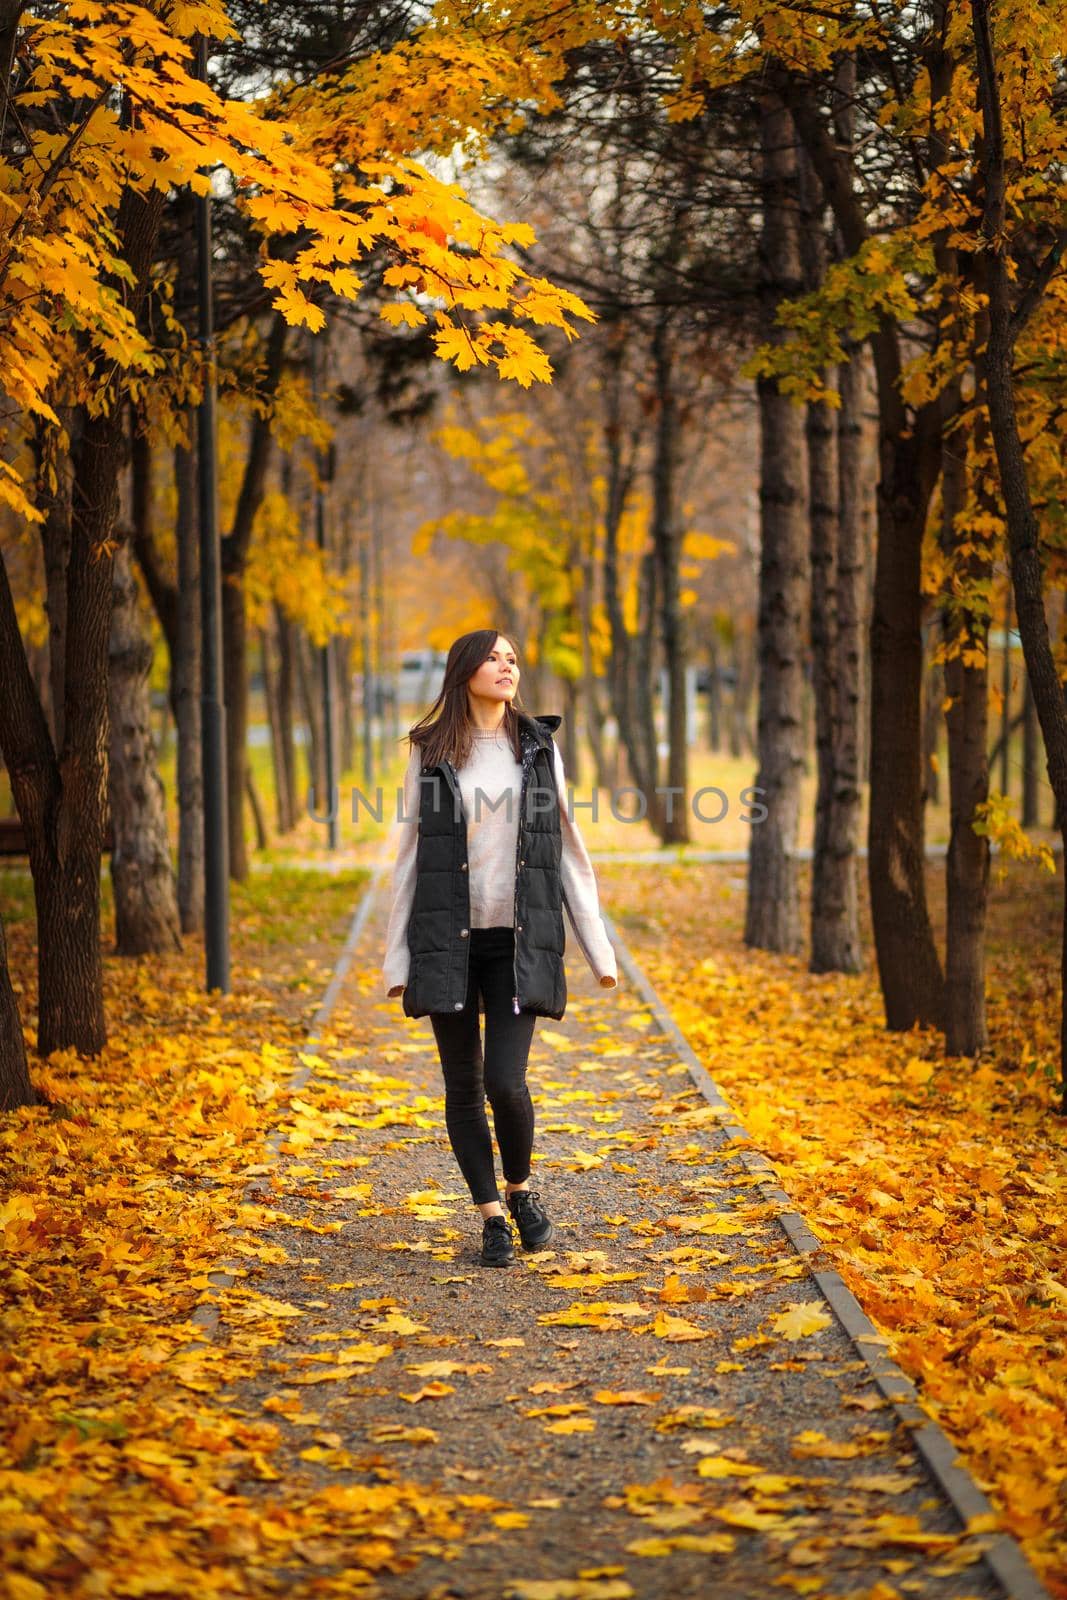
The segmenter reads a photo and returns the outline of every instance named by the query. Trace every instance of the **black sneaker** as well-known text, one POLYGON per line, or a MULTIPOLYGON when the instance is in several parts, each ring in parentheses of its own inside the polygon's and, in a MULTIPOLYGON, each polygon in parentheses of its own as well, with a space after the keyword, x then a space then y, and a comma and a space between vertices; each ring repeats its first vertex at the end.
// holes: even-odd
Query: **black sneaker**
POLYGON ((539 1191, 515 1190, 507 1196, 507 1205, 518 1227, 523 1247, 528 1250, 536 1250, 544 1247, 554 1236, 554 1226, 539 1203, 539 1191))
POLYGON ((506 1217, 501 1215, 491 1215, 484 1220, 481 1253, 481 1265, 493 1267, 505 1267, 515 1262, 515 1251, 511 1229, 506 1217))

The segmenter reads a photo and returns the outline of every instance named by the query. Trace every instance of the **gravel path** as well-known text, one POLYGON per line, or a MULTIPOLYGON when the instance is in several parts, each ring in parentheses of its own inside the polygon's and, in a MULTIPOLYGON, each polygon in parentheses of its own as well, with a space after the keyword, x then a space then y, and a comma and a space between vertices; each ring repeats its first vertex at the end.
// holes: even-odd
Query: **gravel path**
POLYGON ((891 1600, 898 1596, 994 1597, 1002 1592, 980 1558, 983 1535, 965 1535, 808 1274, 830 1260, 798 1257, 670 1045, 626 986, 602 992, 574 948, 568 950, 569 1005, 563 1022, 538 1021, 529 1069, 538 1127, 533 1183, 558 1228, 551 1248, 493 1272, 477 1264, 480 1226, 446 1142, 438 1061, 430 1025, 377 998, 387 907, 378 897, 274 1162, 258 1179, 263 1210, 243 1217, 269 1245, 227 1301, 217 1338, 237 1356, 230 1403, 284 1433, 273 1464, 284 1480, 237 1483, 235 1491, 277 1503, 332 1494, 339 1505, 382 1493, 378 1527, 339 1557, 328 1539, 276 1574, 280 1593, 378 1593, 386 1600, 733 1597, 821 1594, 891 1600), (369 1573, 366 1590, 339 1582, 355 1566, 369 1573))

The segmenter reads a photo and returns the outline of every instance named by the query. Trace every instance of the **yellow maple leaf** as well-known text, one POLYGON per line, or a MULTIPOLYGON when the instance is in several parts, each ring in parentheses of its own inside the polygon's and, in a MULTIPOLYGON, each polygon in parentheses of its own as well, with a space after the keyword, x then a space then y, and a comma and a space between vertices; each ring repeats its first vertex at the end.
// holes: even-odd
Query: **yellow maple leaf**
POLYGON ((682 1533, 666 1537, 633 1540, 626 1545, 626 1549, 636 1555, 644 1557, 659 1557, 668 1555, 677 1550, 681 1550, 712 1554, 730 1553, 735 1547, 735 1539, 732 1534, 720 1532, 699 1535, 682 1533))
POLYGON ((716 1337, 715 1329, 701 1329, 686 1319, 660 1311, 648 1328, 655 1336, 669 1342, 687 1342, 716 1337))
POLYGON ((439 1436, 435 1430, 427 1427, 409 1427, 395 1423, 375 1424, 368 1429, 368 1437, 375 1443, 399 1443, 428 1444, 437 1442, 439 1436))
POLYGON ((600 1390, 594 1393, 593 1398, 597 1403, 608 1405, 652 1405, 662 1398, 662 1391, 625 1390, 621 1391, 600 1390))
POLYGON ((390 303, 382 307, 379 314, 381 318, 392 326, 405 326, 416 327, 425 323, 427 319, 425 315, 416 305, 408 301, 390 303))
POLYGON ((848 1480, 849 1486, 869 1492, 896 1494, 904 1493, 919 1481, 915 1475, 889 1472, 853 1476, 848 1480))
POLYGON ((850 1458, 869 1452, 872 1446, 859 1440, 843 1441, 833 1440, 819 1430, 805 1430, 793 1437, 791 1444, 791 1452, 796 1458, 819 1457, 838 1459, 850 1458))
POLYGON ((519 1580, 506 1584, 503 1592, 504 1600, 632 1600, 635 1591, 627 1581, 616 1578, 578 1578, 574 1579, 519 1580))
POLYGON ((721 1478, 757 1475, 763 1470, 758 1466, 735 1461, 723 1455, 710 1455, 702 1458, 697 1465, 698 1476, 709 1478, 721 1478))
POLYGON ((814 1302, 792 1302, 785 1311, 772 1315, 769 1320, 773 1331, 790 1340, 795 1340, 821 1332, 833 1325, 833 1318, 821 1304, 814 1302))
POLYGON ((437 1381, 425 1385, 417 1391, 411 1393, 401 1392, 399 1397, 410 1403, 417 1403, 425 1399, 440 1398, 455 1392, 454 1386, 437 1381))
POLYGON ((477 364, 488 365, 490 361, 489 355, 480 344, 475 343, 464 328, 448 327, 434 334, 434 343, 438 355, 441 359, 450 361, 462 372, 468 370, 477 364))

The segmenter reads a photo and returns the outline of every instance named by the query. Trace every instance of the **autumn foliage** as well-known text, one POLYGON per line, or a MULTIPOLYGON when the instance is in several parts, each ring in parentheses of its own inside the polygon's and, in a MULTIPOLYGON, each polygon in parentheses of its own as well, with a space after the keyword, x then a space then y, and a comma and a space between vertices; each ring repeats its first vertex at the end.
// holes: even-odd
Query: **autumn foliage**
MULTIPOLYGON (((224 39, 234 32, 222 3, 153 6, 83 0, 25 20, 19 49, 32 68, 7 110, 28 132, 17 158, 4 153, 2 190, 6 245, 0 271, 0 353, 8 396, 24 416, 58 424, 57 402, 107 405, 109 391, 92 375, 103 370, 123 373, 123 394, 138 403, 167 377, 167 361, 126 305, 128 274, 114 220, 124 190, 143 196, 185 186, 204 194, 210 182, 202 170, 222 166, 262 244, 259 269, 274 305, 290 323, 322 329, 325 316, 308 295, 316 286, 352 298, 363 287, 358 263, 379 246, 394 260, 385 281, 400 291, 418 284, 437 308, 424 312, 406 295, 384 312, 390 320, 414 324, 436 315, 438 354, 463 368, 477 361, 525 383, 549 377, 546 359, 522 324, 572 328, 572 318, 590 315, 578 297, 524 271, 507 248, 533 236, 526 225, 497 224, 479 214, 456 186, 443 183, 411 156, 411 145, 362 116, 367 100, 356 93, 327 100, 293 92, 259 102, 224 99, 194 76, 190 44, 196 31, 224 39), (37 108, 68 103, 76 110, 68 132, 59 134, 37 108), (471 312, 509 309, 515 320, 467 327, 471 312), (79 342, 93 354, 90 364, 73 360, 79 342), (271 237, 292 241, 284 252, 269 249, 271 237)), ((7 460, 0 481, 7 506, 32 519, 38 515, 18 464, 7 460)), ((418 126, 423 148, 433 148, 432 130, 418 126)))
MULTIPOLYGON (((293 1569, 337 1595, 531 1525, 467 1469, 431 1486, 390 1451, 433 1452, 435 1414, 534 1340, 553 1340, 553 1371, 506 1396, 536 1441, 605 1436, 604 1416, 679 1439, 688 1476, 618 1484, 602 1507, 640 1521, 637 1560, 731 1557, 748 1534, 794 1539, 788 1587, 817 1594, 822 1547, 787 1503, 804 1481, 719 1446, 730 1417, 710 1403, 666 1404, 669 1381, 737 1375, 773 1346, 772 1373, 799 1374, 834 1322, 798 1289, 804 1263, 763 1240, 760 1259, 715 1276, 770 1217, 745 1178, 702 1178, 719 1120, 672 1062, 635 1087, 622 1060, 652 1020, 637 1007, 579 1053, 561 1031, 538 1035, 561 1064, 544 1097, 567 1183, 608 1172, 631 1184, 633 1211, 595 1215, 599 1242, 526 1263, 544 1306, 521 1335, 439 1335, 379 1279, 314 1273, 346 1221, 413 1222, 418 1238, 375 1242, 456 1284, 452 1196, 367 1175, 373 1140, 404 1159, 441 1140, 439 1104, 412 1086, 423 1046, 370 1015, 366 974, 355 972, 355 1043, 300 1050, 360 880, 272 878, 269 940, 246 889, 240 993, 204 999, 197 941, 141 961, 106 952, 98 891, 114 757, 113 581, 134 551, 145 598, 136 703, 152 768, 151 688, 180 722, 199 691, 194 664, 195 408, 220 387, 220 542, 232 844, 259 800, 244 734, 258 647, 279 794, 283 741, 292 771, 279 829, 302 849, 293 708, 302 681, 311 783, 326 770, 320 667, 337 674, 355 769, 355 675, 370 765, 375 671, 421 628, 437 642, 504 597, 530 633, 529 663, 588 736, 598 780, 624 760, 646 792, 689 771, 684 672, 699 661, 721 696, 728 676, 715 648, 733 643, 735 757, 775 773, 766 830, 749 833, 746 932, 729 886, 690 867, 608 872, 616 914, 674 1015, 1051 1592, 1064 1600, 1064 1137, 1052 1111, 1052 1061, 1067 1059, 1062 973, 1050 956, 1056 854, 990 779, 993 712, 1009 759, 1013 628, 1021 636, 1027 780, 1043 746, 1058 831, 1067 818, 1065 59, 1067 0, 938 0, 925 9, 734 0, 722 7, 445 0, 423 10, 363 7, 340 45, 325 25, 302 71, 275 62, 265 6, 266 71, 236 67, 238 0, 62 0, 33 9, 0 0, 0 364, 6 409, 0 467, 0 744, 37 897, 0 940, 0 1290, 0 1519, 9 1598, 274 1592, 293 1569), (725 481, 706 532, 690 502, 713 395, 747 407, 753 471, 725 481), (815 879, 833 960, 807 950, 798 890, 799 779, 815 748, 815 879), (210 350, 198 345, 192 201, 213 197, 223 327, 210 350), (348 1327, 301 1341, 305 1307, 260 1282, 298 1260, 348 1327), (572 1377, 571 1352, 617 1336, 648 1361, 639 1379, 572 1377), (948 789, 945 929, 923 834, 936 777, 948 789), (358 1456, 344 1445, 328 1404, 383 1400, 358 1456), (783 1286, 790 1297, 727 1347, 717 1318, 783 1286), (877 975, 858 932, 860 788, 868 805, 867 883, 877 975), (640 1183, 659 1158, 678 1171, 679 1206, 640 1183), (708 572, 723 557, 746 569, 746 608, 708 572), (536 227, 509 199, 550 172, 536 227), (403 493, 411 524, 376 565, 403 493), (383 619, 405 583, 412 616, 388 633, 383 619), (1012 863, 1009 893, 990 880, 993 848, 1012 863), (240 1389, 283 1374, 257 1412, 240 1389), (611 1259, 622 1229, 642 1268, 611 1259), (996 628, 1008 683, 992 682, 996 628)), ((886 1572, 963 1572, 987 1528, 939 1533, 853 1496, 895 1496, 909 1485, 856 1460, 843 1514, 864 1519, 851 1548, 894 1548, 886 1572)), ((885 1450, 890 1434, 866 1417, 847 1440, 808 1426, 777 1438, 793 1462, 844 1463, 885 1450)), ((514 1577, 507 1600, 627 1600, 620 1569, 546 1583, 514 1577)), ((182 851, 203 821, 196 763, 181 770, 182 851)), ((173 815, 159 803, 157 867, 170 890, 173 815)), ((162 787, 131 761, 140 799, 162 787)))
POLYGON ((834 1253, 835 1264, 889 1343, 889 1351, 920 1387, 925 1405, 960 1449, 1053 1593, 1063 1594, 1062 1472, 1055 1443, 1062 1428, 1067 1372, 1064 1363, 1065 1295, 1059 1266, 1064 1246, 1064 1136, 1046 1120, 1047 1064, 1056 1054, 1047 990, 1053 979, 1054 891, 1032 866, 1012 866, 995 911, 997 946, 991 961, 990 997, 995 1053, 983 1063, 941 1058, 936 1037, 921 1029, 886 1037, 872 981, 804 973, 795 962, 738 949, 732 896, 721 886, 694 894, 693 874, 717 869, 675 869, 657 894, 654 916, 663 944, 638 938, 639 958, 759 1149, 768 1155, 797 1208, 834 1253))

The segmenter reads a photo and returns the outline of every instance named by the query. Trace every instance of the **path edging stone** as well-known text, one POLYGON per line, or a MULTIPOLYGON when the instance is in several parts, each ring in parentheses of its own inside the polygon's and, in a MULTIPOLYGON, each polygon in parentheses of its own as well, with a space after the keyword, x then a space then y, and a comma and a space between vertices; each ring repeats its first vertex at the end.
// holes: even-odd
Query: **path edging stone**
MULTIPOLYGON (((910 1432, 920 1457, 965 1527, 973 1516, 996 1516, 994 1508, 966 1468, 960 1465, 957 1449, 923 1408, 915 1385, 884 1351, 883 1339, 837 1271, 811 1268, 811 1275, 881 1392, 910 1432)), ((601 907, 603 920, 620 965, 652 1015, 661 1033, 669 1039, 707 1103, 720 1113, 720 1126, 765 1198, 780 1208, 776 1219, 800 1256, 829 1252, 778 1184, 770 1161, 762 1155, 621 936, 611 916, 601 907)), ((336 966, 301 1049, 310 1050, 318 1045, 376 900, 379 885, 390 864, 386 857, 372 866, 336 966)), ((981 1556, 1005 1591, 1006 1600, 1052 1600, 1013 1537, 1002 1531, 981 1556)), ((233 1286, 242 1263, 228 1260, 209 1275, 210 1298, 200 1304, 189 1318, 209 1341, 215 1337, 221 1316, 217 1293, 233 1286)), ((277 1161, 284 1135, 276 1129, 266 1137, 266 1163, 277 1161)), ((307 1083, 312 1070, 302 1062, 294 1071, 286 1087, 296 1091, 307 1083)), ((245 1199, 249 1198, 258 1178, 246 1186, 245 1199)))
MULTIPOLYGON (((956 1447, 924 1408, 914 1383, 885 1352, 882 1336, 837 1271, 811 1268, 811 1275, 881 1392, 910 1432, 920 1457, 965 1527, 972 1517, 998 1515, 965 1466, 956 1447)), ((721 1114, 721 1125, 736 1153, 767 1199, 783 1208, 776 1218, 800 1255, 829 1252, 777 1183, 771 1162, 756 1150, 753 1141, 619 933, 617 926, 601 905, 601 914, 620 965, 651 1013, 662 1034, 670 1040, 707 1102, 721 1114)), ((1000 1531, 981 1557, 1011 1600, 1052 1600, 1011 1533, 1000 1531)))

